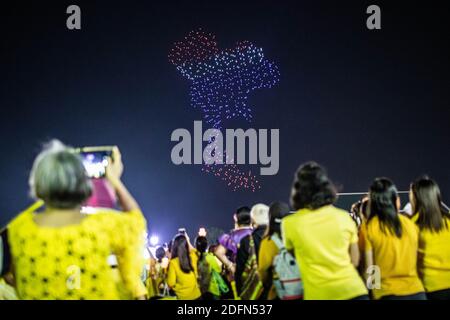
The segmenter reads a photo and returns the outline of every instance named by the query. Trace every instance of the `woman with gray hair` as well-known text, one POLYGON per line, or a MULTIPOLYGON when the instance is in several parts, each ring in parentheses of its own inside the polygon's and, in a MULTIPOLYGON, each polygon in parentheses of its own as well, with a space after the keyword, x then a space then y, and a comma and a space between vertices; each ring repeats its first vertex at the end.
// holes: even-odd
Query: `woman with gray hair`
POLYGON ((92 184, 86 173, 82 162, 76 153, 65 146, 60 141, 54 140, 44 147, 44 149, 37 157, 34 162, 29 179, 30 193, 33 198, 43 200, 47 208, 70 209, 79 208, 92 195, 92 184))
POLYGON ((19 215, 8 227, 8 242, 10 243, 12 262, 18 296, 22 299, 98 299, 143 298, 147 292, 140 279, 143 263, 143 236, 146 222, 137 203, 120 180, 123 170, 120 152, 115 147, 106 172, 106 178, 114 189, 120 204, 125 213, 121 214, 112 210, 98 212, 92 215, 84 215, 81 210, 83 203, 91 196, 92 186, 80 157, 75 151, 58 141, 52 141, 36 158, 29 178, 31 194, 44 205, 43 211, 38 213, 35 205, 19 215), (108 263, 108 256, 116 255, 122 284, 118 286, 115 274, 108 263), (121 287, 127 290, 124 298, 121 287))

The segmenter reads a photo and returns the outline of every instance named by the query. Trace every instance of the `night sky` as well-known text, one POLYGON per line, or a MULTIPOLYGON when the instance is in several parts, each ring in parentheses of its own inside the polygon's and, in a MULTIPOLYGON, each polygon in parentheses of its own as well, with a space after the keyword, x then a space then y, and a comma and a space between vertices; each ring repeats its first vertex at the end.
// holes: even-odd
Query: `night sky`
MULTIPOLYGON (((294 172, 303 161, 316 160, 327 168, 330 176, 343 192, 365 191, 375 176, 387 176, 393 179, 400 190, 406 190, 411 180, 426 172, 439 182, 445 202, 450 201, 449 149, 450 89, 449 10, 443 7, 444 1, 425 7, 410 1, 291 1, 187 1, 178 3, 166 1, 42 1, 30 3, 20 0, 6 6, 2 1, 0 24, 1 57, 0 126, 0 227, 29 204, 27 181, 32 162, 43 142, 55 137, 72 146, 117 144, 121 149, 125 166, 124 181, 143 208, 151 232, 159 233, 166 241, 181 226, 193 231, 201 225, 228 229, 232 227, 232 213, 238 206, 277 200, 287 201, 294 172), (178 127, 192 130, 194 120, 201 120, 201 111, 190 107, 189 84, 167 59, 170 48, 190 31, 199 28, 215 34, 220 48, 233 47, 237 41, 247 40, 264 49, 266 57, 277 64, 281 72, 280 82, 273 88, 254 91, 250 96, 254 120, 250 125, 244 121, 231 124, 240 128, 280 128, 280 169, 278 175, 261 177, 261 190, 254 193, 244 190, 234 192, 218 179, 202 173, 199 166, 174 166, 171 161, 171 132, 178 127), (80 5, 82 12, 82 31, 69 31, 66 27, 66 7, 71 4, 80 5), (382 11, 382 30, 369 31, 366 27, 366 7, 371 4, 379 4, 382 11)), ((341 199, 339 205, 348 206, 350 199, 341 199)))

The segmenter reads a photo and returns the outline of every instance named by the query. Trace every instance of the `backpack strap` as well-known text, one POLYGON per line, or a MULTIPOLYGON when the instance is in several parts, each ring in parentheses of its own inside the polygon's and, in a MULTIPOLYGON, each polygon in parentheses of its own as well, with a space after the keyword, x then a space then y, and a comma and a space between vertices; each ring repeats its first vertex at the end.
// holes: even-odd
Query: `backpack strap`
POLYGON ((282 241, 277 234, 273 234, 271 237, 272 240, 278 248, 280 250, 282 250, 284 247, 284 245, 282 241))

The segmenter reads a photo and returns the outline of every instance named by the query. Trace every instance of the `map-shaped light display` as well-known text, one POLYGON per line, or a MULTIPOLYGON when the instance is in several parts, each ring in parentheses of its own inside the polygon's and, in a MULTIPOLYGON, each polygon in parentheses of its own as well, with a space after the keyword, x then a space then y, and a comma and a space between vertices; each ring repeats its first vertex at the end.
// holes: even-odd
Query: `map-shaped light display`
MULTIPOLYGON (((199 30, 192 31, 181 41, 175 43, 168 56, 169 60, 185 78, 191 81, 190 88, 190 94, 191 106, 202 111, 203 119, 211 128, 222 129, 226 120, 235 119, 242 119, 250 123, 253 118, 253 110, 248 104, 248 97, 253 91, 272 87, 278 83, 280 74, 277 65, 265 58, 263 49, 258 47, 247 41, 238 42, 234 48, 219 50, 216 40, 214 35, 199 30)), ((223 179, 233 190, 242 189, 249 189, 253 191, 260 188, 257 178, 249 171, 245 171, 235 164, 228 164, 216 165, 204 165, 202 171, 223 179)))

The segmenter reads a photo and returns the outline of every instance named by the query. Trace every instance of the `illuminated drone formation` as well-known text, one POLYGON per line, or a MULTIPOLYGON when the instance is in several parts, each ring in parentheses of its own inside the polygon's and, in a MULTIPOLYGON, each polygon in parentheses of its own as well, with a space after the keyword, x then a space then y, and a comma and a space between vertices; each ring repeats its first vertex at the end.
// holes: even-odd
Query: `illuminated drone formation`
POLYGON ((221 158, 225 155, 225 164, 220 165, 212 164, 206 164, 202 167, 202 171, 206 173, 211 174, 216 177, 222 180, 234 191, 241 189, 252 190, 250 191, 254 192, 260 188, 259 182, 256 176, 251 173, 252 170, 246 171, 241 170, 237 165, 232 163, 233 160, 228 157, 225 153, 223 154, 219 152, 219 157, 221 158))
MULTIPOLYGON (((219 51, 214 35, 199 30, 190 32, 182 41, 175 43, 168 56, 169 60, 183 76, 191 81, 190 90, 191 106, 202 110, 204 121, 214 128, 221 129, 225 121, 231 119, 243 119, 248 122, 252 121, 252 109, 247 102, 250 93, 257 89, 270 88, 279 82, 279 70, 275 64, 264 57, 263 50, 246 41, 237 43, 236 47, 219 51)), ((258 181, 250 171, 246 172, 241 171, 234 163, 225 165, 207 165, 203 168, 204 172, 211 173, 225 180, 227 184, 235 190, 243 188, 254 191, 260 187, 258 181)))
POLYGON ((203 172, 212 174, 222 180, 234 191, 241 189, 245 189, 250 190, 254 192, 260 188, 259 182, 256 176, 252 174, 250 170, 247 172, 240 170, 237 165, 233 164, 227 164, 223 165, 205 165, 202 169, 203 172))
POLYGON ((176 66, 183 76, 192 81, 190 90, 191 106, 200 108, 203 112, 205 121, 215 128, 220 128, 225 119, 242 118, 248 121, 252 120, 252 110, 247 104, 249 93, 256 89, 270 88, 279 82, 279 71, 276 65, 265 58, 262 48, 258 48, 249 42, 239 42, 235 48, 219 51, 214 36, 200 31, 191 31, 182 42, 176 42, 169 55, 169 61, 176 66))

